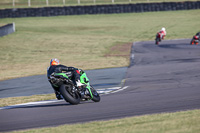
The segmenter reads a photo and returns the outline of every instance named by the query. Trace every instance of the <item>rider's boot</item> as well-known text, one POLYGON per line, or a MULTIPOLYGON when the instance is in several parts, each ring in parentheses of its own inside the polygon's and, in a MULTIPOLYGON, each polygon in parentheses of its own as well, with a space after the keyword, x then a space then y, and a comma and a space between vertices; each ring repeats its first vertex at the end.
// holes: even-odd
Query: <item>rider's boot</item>
POLYGON ((85 95, 83 95, 85 99, 90 99, 90 93, 87 88, 83 88, 83 89, 82 93, 85 95))
POLYGON ((57 100, 59 100, 63 99, 60 93, 61 92, 55 91, 55 93, 57 100))

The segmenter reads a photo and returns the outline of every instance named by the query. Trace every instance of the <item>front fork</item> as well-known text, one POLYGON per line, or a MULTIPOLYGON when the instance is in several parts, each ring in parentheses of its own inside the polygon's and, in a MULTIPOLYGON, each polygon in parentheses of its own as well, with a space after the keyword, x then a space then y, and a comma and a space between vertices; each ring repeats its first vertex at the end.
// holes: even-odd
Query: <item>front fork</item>
POLYGON ((86 89, 89 91, 91 98, 92 99, 93 99, 93 95, 91 89, 89 82, 88 81, 86 89))

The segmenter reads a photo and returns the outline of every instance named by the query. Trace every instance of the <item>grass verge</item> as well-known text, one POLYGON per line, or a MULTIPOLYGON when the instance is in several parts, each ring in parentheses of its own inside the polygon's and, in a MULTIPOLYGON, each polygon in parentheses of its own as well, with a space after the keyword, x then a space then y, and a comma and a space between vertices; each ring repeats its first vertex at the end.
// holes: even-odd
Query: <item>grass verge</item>
POLYGON ((116 133, 199 133, 200 129, 199 122, 200 124, 200 110, 193 110, 189 111, 185 111, 172 113, 167 113, 148 115, 139 116, 127 118, 113 120, 105 121, 99 121, 80 124, 64 125, 55 127, 47 128, 32 129, 30 130, 18 131, 12 132, 15 133, 49 133, 62 132, 60 133, 66 132, 77 133, 81 132, 86 133, 111 133, 109 132, 116 133))
POLYGON ((43 95, 36 95, 28 96, 16 97, 0 98, 0 107, 2 107, 18 104, 32 102, 39 101, 43 101, 57 98, 55 96, 55 94, 45 94, 43 95))

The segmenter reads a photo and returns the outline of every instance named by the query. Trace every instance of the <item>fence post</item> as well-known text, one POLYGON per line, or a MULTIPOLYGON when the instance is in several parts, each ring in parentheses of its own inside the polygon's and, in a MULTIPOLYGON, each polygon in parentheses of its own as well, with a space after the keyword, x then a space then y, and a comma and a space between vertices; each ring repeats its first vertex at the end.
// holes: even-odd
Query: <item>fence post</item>
POLYGON ((28 5, 30 8, 31 4, 31 0, 28 0, 28 5))
POLYGON ((112 3, 114 3, 114 0, 112 0, 112 3))
POLYGON ((63 0, 63 5, 65 5, 65 0, 63 0))
POLYGON ((78 0, 78 4, 80 4, 80 0, 78 0))
POLYGON ((47 0, 46 1, 46 5, 48 6, 49 5, 49 1, 47 0))
POLYGON ((94 5, 96 2, 96 0, 94 0, 94 5))
POLYGON ((13 24, 13 32, 17 31, 16 30, 15 26, 15 22, 11 23, 13 24))
POLYGON ((12 2, 13 7, 15 7, 15 0, 13 0, 13 4, 12 2))
POLYGON ((133 1, 129 0, 130 3, 133 1))

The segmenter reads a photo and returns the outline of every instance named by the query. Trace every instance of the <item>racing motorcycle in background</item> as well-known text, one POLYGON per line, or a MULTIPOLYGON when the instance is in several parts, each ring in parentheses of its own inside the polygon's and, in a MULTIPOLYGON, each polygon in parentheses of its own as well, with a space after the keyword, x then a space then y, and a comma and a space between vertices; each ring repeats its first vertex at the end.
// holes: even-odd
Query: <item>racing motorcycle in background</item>
POLYGON ((190 43, 192 46, 193 44, 198 45, 200 37, 198 36, 200 35, 197 35, 193 36, 193 37, 190 43))
POLYGON ((80 82, 85 85, 83 85, 82 88, 78 88, 73 82, 72 79, 71 81, 72 75, 69 73, 53 73, 50 77, 50 81, 53 85, 54 86, 59 87, 59 91, 61 95, 64 99, 65 101, 70 103, 71 104, 75 105, 80 103, 80 101, 86 101, 91 100, 95 102, 99 102, 100 100, 100 96, 96 90, 91 86, 88 78, 85 72, 80 75, 80 82))
POLYGON ((159 32, 156 34, 155 43, 157 45, 159 45, 159 41, 160 43, 162 39, 163 39, 162 34, 163 33, 159 32))

